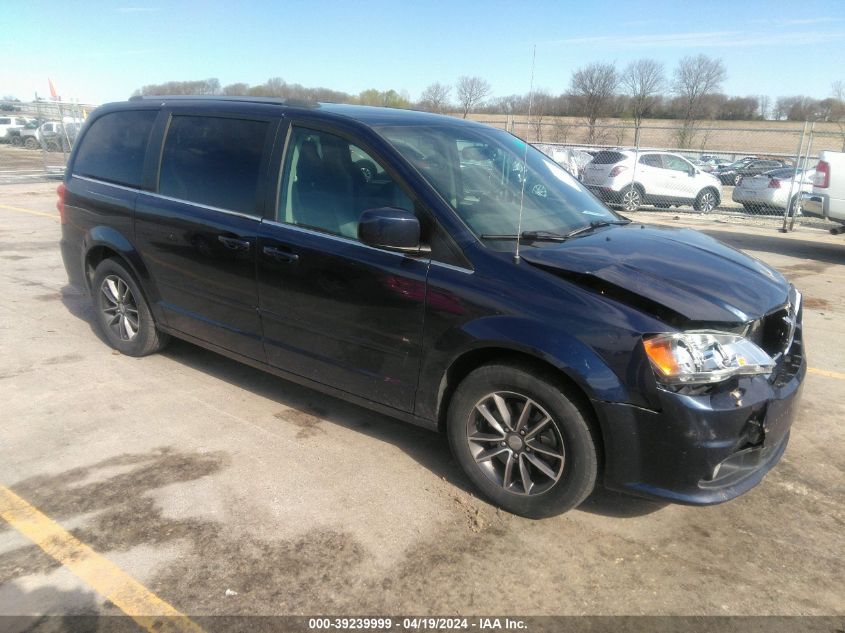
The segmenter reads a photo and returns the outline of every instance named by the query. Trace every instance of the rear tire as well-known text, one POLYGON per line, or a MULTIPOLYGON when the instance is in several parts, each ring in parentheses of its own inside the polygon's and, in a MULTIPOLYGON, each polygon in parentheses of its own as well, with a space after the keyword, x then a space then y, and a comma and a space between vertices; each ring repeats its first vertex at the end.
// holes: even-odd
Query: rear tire
POLYGON ((637 185, 632 185, 625 189, 624 188, 621 198, 621 203, 624 210, 628 212, 634 212, 639 209, 643 202, 643 194, 637 185))
POLYGON ((39 146, 38 140, 33 137, 27 137, 23 144, 25 148, 32 150, 37 149, 39 146))
POLYGON ((102 261, 96 268, 92 283, 92 296, 95 313, 100 328, 110 345, 125 355, 137 357, 145 356, 161 350, 169 341, 169 336, 157 330, 155 322, 146 300, 133 275, 121 261, 109 258, 102 261))
POLYGON ((506 364, 493 364, 480 367, 469 374, 457 388, 448 407, 447 430, 452 452, 466 474, 485 497, 507 511, 530 518, 539 518, 557 515, 578 506, 594 489, 598 471, 597 443, 588 424, 588 414, 579 407, 577 398, 569 396, 558 380, 547 379, 532 368, 506 364))

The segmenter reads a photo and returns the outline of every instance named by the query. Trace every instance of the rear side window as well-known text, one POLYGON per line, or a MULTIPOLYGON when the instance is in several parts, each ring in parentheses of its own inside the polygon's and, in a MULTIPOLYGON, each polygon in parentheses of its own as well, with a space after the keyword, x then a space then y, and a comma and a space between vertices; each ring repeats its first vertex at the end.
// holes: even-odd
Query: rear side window
POLYGON ((169 127, 163 151, 159 181, 159 193, 183 200, 253 215, 257 215, 256 205, 262 155, 268 127, 267 122, 229 118, 200 116, 173 116, 169 127))
POLYGON ((662 168, 663 164, 661 158, 659 154, 648 154, 650 155, 645 155, 640 158, 639 162, 644 165, 653 167, 662 168))
POLYGON ((6 125, 11 123, 11 119, 7 118, 0 118, 0 125, 6 125))
POLYGON ((141 185, 145 155, 151 131, 158 112, 153 110, 124 111, 105 114, 94 121, 86 133, 80 146, 73 167, 73 172, 78 175, 86 176, 113 183, 134 187, 141 185))
POLYGON ((595 155, 592 161, 593 164, 614 164, 625 159, 625 155, 619 152, 611 151, 601 151, 595 155))

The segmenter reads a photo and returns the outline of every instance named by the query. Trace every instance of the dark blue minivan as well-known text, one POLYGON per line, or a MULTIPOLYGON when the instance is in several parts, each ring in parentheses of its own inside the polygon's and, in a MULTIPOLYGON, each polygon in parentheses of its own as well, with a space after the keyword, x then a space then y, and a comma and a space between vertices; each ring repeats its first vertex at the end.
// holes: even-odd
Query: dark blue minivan
POLYGON ((448 435, 455 458, 481 493, 502 508, 529 517, 551 516, 579 505, 599 483, 611 489, 695 505, 728 500, 755 486, 784 453, 806 368, 800 294, 772 268, 697 232, 636 224, 608 209, 555 162, 509 133, 468 121, 410 111, 339 105, 291 104, 271 99, 168 97, 136 99, 99 108, 89 118, 71 157, 58 202, 63 224, 62 253, 70 281, 90 291, 99 324, 112 347, 134 357, 156 352, 173 335, 291 380, 448 435))

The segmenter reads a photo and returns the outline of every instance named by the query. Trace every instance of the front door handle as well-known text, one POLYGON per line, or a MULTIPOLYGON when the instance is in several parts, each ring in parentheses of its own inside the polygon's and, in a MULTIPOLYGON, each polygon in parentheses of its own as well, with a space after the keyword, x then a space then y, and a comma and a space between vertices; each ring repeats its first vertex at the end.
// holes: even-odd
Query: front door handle
POLYGON ((250 249, 250 241, 247 240, 219 235, 218 239, 227 249, 242 251, 250 249))
POLYGON ((297 254, 266 245, 262 250, 265 255, 281 263, 292 263, 298 261, 299 257, 297 254))

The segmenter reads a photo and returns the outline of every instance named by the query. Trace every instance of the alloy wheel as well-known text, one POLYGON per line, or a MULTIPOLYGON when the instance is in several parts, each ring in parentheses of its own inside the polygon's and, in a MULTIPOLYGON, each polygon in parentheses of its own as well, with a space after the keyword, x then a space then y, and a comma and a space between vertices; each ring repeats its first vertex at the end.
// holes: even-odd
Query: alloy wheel
POLYGON ((700 200, 700 211, 707 213, 711 211, 717 206, 716 201, 716 197, 714 193, 708 191, 703 193, 700 200))
POLYGON ((471 455, 478 467, 488 479, 508 492, 523 495, 538 495, 550 489, 560 480, 565 465, 565 451, 562 434, 556 421, 540 404, 523 395, 513 392, 501 391, 488 394, 478 401, 469 414, 466 424, 466 435, 471 455))
POLYGON ((137 336, 140 324, 137 304, 131 290, 126 282, 116 275, 108 275, 103 280, 100 289, 105 301, 101 309, 105 317, 105 323, 115 335, 124 341, 131 341, 137 336))
POLYGON ((641 205, 641 196, 639 192, 636 188, 631 188, 624 193, 622 199, 624 210, 631 212, 636 211, 641 205))

